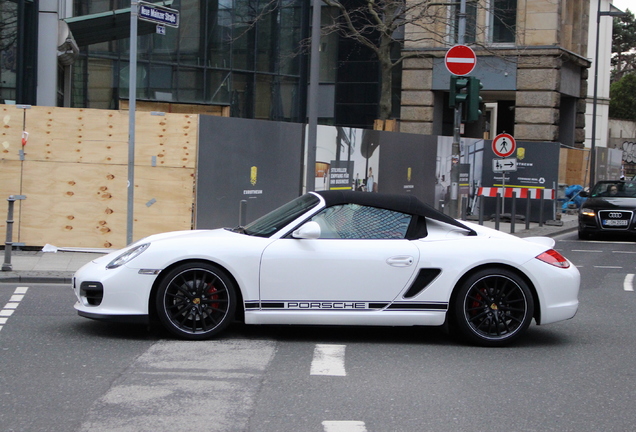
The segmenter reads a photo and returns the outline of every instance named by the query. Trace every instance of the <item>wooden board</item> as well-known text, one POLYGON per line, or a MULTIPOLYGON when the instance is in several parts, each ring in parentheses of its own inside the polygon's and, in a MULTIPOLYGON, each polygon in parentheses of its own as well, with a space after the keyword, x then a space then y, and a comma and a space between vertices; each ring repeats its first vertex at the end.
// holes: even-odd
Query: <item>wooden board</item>
POLYGON ((22 148, 22 140, 23 122, 24 114, 26 110, 18 108, 14 105, 0 105, 0 159, 9 160, 20 160, 20 151, 22 148))
MULTIPOLYGON (((47 243, 60 247, 77 247, 120 248, 126 245, 127 231, 127 167, 118 165, 92 165, 76 163, 58 163, 32 161, 25 162, 24 179, 24 189, 29 191, 23 207, 21 222, 24 243, 34 246, 42 246, 47 243)), ((172 230, 186 230, 191 228, 194 169, 136 167, 135 173, 133 240, 152 234, 172 230)))
POLYGON ((577 184, 585 186, 587 181, 589 151, 578 149, 570 149, 562 148, 560 151, 559 174, 559 184, 575 185, 577 184))

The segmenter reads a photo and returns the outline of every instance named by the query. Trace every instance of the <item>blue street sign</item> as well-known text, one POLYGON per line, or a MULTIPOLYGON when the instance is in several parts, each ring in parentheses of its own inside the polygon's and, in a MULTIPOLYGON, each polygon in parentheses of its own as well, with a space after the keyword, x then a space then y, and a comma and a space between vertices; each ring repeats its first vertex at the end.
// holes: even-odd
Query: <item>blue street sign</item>
POLYGON ((139 19, 159 24, 179 28, 179 11, 166 7, 144 2, 139 2, 139 19))

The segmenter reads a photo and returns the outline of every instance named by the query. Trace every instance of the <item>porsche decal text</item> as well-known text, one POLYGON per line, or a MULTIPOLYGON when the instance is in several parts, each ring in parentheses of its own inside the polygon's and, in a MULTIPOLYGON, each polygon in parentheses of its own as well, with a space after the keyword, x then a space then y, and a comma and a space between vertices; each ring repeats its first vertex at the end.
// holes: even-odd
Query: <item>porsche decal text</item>
POLYGON ((363 302, 287 302, 287 309, 367 309, 367 304, 363 302))

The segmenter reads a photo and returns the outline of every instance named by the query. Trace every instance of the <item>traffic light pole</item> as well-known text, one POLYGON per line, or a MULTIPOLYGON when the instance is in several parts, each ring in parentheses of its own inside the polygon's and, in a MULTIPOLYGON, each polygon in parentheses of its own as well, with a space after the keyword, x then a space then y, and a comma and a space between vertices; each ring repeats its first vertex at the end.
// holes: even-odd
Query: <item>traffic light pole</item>
POLYGON ((459 181, 460 171, 459 167, 460 151, 460 134, 462 110, 462 103, 457 103, 454 108, 454 114, 453 137, 451 153, 451 184, 449 208, 448 213, 451 217, 456 218, 458 217, 458 209, 459 181))
MULTIPOLYGON (((459 194, 459 184, 460 168, 459 164, 460 156, 460 134, 462 111, 462 103, 456 103, 454 109, 453 139, 451 153, 451 184, 449 208, 448 214, 455 219, 459 216, 458 210, 459 208, 458 198, 459 194)), ((458 17, 458 44, 464 45, 466 24, 466 0, 460 0, 460 9, 458 17)))

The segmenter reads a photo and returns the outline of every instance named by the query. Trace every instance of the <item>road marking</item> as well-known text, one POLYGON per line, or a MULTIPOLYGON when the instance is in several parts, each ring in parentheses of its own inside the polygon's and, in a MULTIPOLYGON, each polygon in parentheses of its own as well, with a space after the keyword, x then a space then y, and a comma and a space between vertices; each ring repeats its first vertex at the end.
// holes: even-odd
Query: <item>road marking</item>
POLYGON ((367 430, 364 422, 358 421, 322 421, 324 432, 366 432, 367 430))
POLYGON ((636 251, 612 251, 612 253, 623 254, 636 254, 636 251))
POLYGON ((573 249, 572 252, 581 252, 598 253, 603 253, 603 251, 601 250, 579 250, 573 249))
POLYGON ((13 314, 24 297, 24 295, 27 291, 29 287, 17 287, 10 299, 8 303, 0 311, 0 331, 7 322, 8 318, 13 314))
POLYGON ((624 282, 623 286, 625 291, 628 291, 633 292, 634 290, 633 282, 635 274, 627 274, 624 280, 624 282))
POLYGON ((313 359, 311 365, 310 375, 344 376, 346 376, 346 373, 344 363, 346 345, 320 344, 316 344, 314 351, 313 359))
POLYGON ((621 269, 624 267, 620 266, 605 266, 595 265, 594 268, 607 269, 621 269))

